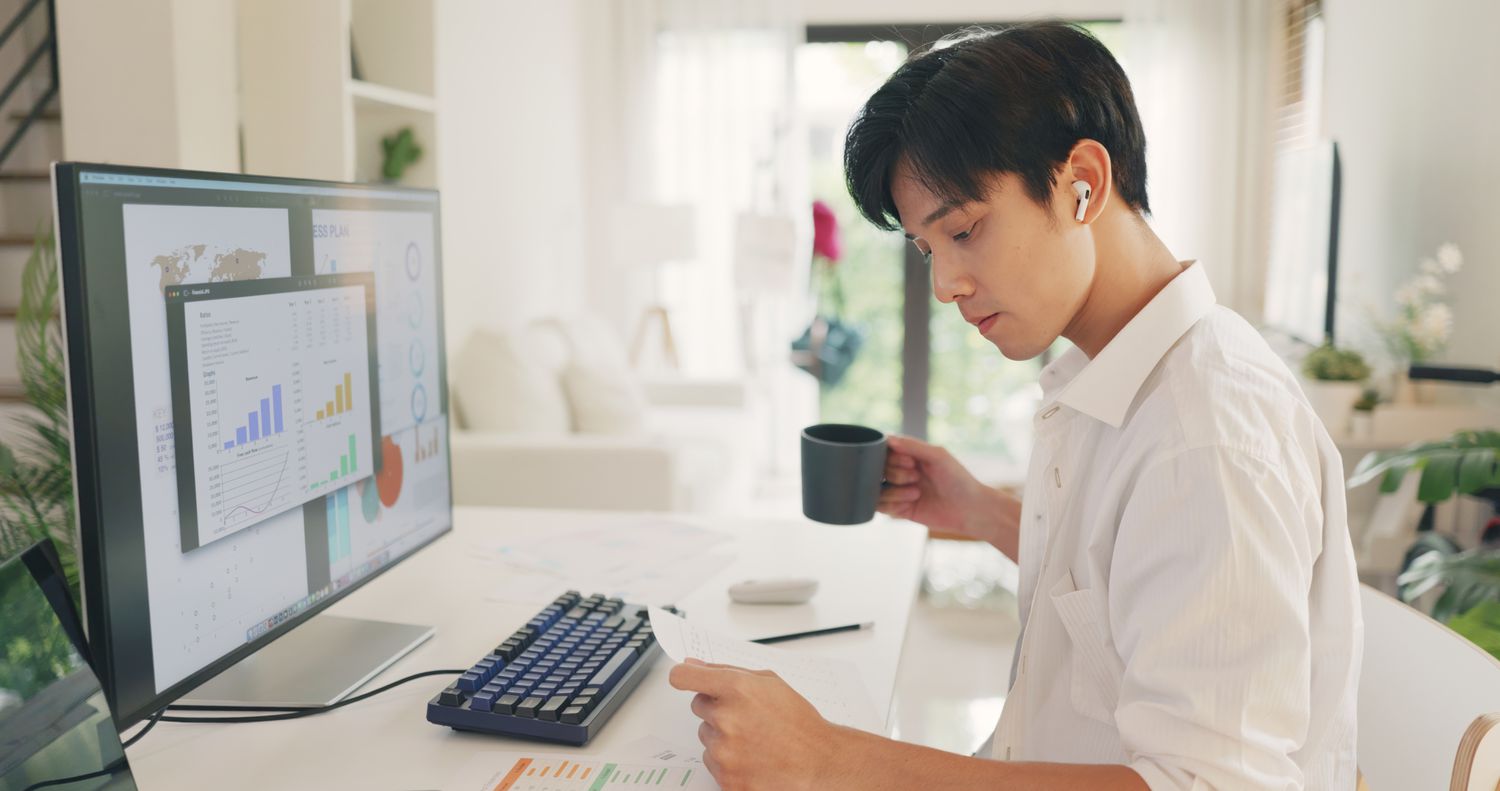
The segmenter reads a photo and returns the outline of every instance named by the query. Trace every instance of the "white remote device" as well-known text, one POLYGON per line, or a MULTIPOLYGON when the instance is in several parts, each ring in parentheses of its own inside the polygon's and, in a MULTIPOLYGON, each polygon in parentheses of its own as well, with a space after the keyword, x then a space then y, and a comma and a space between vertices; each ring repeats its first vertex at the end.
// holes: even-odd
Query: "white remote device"
POLYGON ((798 604, 807 602, 817 592, 819 582, 815 579, 798 577, 784 577, 747 580, 731 585, 728 590, 729 595, 733 601, 743 604, 798 604))

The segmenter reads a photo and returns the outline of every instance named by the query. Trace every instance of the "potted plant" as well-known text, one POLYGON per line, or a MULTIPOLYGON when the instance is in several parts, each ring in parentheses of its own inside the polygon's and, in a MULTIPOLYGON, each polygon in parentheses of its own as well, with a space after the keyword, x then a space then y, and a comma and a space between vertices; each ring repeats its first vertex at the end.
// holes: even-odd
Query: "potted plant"
POLYGON ((1353 411, 1350 418, 1350 436, 1356 438, 1363 439, 1371 437, 1374 432, 1374 411, 1380 400, 1379 393, 1375 388, 1366 386, 1353 406, 1353 411))
MULTIPOLYGON (((1431 615, 1495 656, 1500 657, 1500 549, 1492 545, 1463 550, 1450 539, 1431 530, 1420 534, 1397 581, 1400 597, 1410 603, 1430 593, 1435 595, 1431 608, 1431 615)), ((1457 494, 1481 496, 1500 506, 1500 430, 1460 431, 1446 440, 1418 444, 1393 452, 1372 453, 1363 458, 1348 482, 1350 489, 1379 478, 1381 493, 1396 492, 1407 474, 1420 473, 1416 499, 1433 507, 1457 494)))
POLYGON ((76 596, 78 581, 73 528, 74 524, 69 427, 61 331, 57 320, 59 282, 51 230, 38 234, 31 255, 23 271, 21 299, 15 322, 21 378, 30 413, 16 420, 18 426, 9 443, 0 442, 0 562, 44 538, 53 539, 76 596))
POLYGON ((1309 353, 1303 360, 1302 369, 1305 378, 1304 391, 1312 408, 1333 434, 1343 434, 1349 430, 1351 413, 1363 390, 1363 383, 1370 373, 1370 368, 1361 355, 1353 350, 1336 348, 1331 344, 1326 344, 1309 353))

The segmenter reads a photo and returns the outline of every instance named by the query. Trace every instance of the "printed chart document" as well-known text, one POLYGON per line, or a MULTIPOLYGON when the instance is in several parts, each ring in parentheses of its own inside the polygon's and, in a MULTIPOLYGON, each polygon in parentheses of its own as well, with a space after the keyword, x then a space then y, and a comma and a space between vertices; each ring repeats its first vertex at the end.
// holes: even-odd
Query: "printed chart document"
POLYGON ((731 556, 709 552, 731 540, 727 535, 681 522, 660 520, 631 524, 614 524, 548 532, 522 543, 494 547, 496 558, 507 568, 488 597, 493 600, 527 603, 544 602, 569 589, 616 596, 630 602, 655 606, 673 604, 733 561, 731 556))
POLYGON ((487 752, 474 755, 445 787, 463 791, 599 791, 627 786, 692 791, 716 791, 720 788, 701 763, 678 763, 636 759, 624 761, 559 754, 506 752, 487 752))
POLYGON ((653 608, 650 612, 652 628, 664 652, 678 663, 690 657, 711 663, 727 664, 753 670, 770 670, 776 673, 816 708, 823 717, 835 723, 878 734, 884 730, 869 696, 859 678, 858 670, 852 663, 739 640, 699 628, 676 615, 653 608))

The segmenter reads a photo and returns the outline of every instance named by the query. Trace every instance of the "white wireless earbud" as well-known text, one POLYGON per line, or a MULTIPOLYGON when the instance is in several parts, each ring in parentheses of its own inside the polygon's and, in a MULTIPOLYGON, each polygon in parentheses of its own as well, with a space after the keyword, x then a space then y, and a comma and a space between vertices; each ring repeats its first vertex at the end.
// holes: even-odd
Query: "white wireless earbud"
POLYGON ((1083 221, 1088 207, 1091 196, 1091 187, 1086 181, 1080 180, 1075 180, 1071 185, 1076 193, 1078 200, 1078 205, 1074 220, 1081 222, 1083 221))

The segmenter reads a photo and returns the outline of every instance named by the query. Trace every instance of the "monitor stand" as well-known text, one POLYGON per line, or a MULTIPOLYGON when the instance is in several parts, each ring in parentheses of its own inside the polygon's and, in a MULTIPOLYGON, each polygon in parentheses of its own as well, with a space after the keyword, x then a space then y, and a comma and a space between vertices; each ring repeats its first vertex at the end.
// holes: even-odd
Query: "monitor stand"
POLYGON ((185 707, 309 708, 333 704, 353 692, 434 634, 434 627, 319 614, 197 687, 174 705, 185 707))

